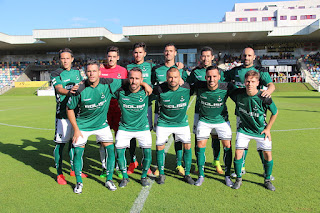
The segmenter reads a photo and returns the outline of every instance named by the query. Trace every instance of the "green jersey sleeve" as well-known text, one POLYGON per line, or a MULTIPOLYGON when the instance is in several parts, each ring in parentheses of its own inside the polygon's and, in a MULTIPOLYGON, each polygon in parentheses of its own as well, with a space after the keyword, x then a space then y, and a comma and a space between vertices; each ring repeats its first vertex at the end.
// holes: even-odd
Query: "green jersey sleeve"
POLYGON ((80 95, 76 95, 78 96, 71 96, 68 101, 67 104, 67 105, 69 108, 70 109, 75 109, 78 105, 80 99, 80 95))

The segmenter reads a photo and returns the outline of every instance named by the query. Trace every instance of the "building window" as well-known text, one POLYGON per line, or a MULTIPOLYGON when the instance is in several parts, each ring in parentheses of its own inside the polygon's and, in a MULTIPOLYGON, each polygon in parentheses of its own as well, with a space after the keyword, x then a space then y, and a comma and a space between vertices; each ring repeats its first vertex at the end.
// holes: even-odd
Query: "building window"
POLYGON ((305 9, 305 6, 299 6, 298 9, 305 9))
POLYGON ((244 9, 244 11, 258 11, 258 8, 254 8, 252 9, 244 9))
POLYGON ((293 7, 288 7, 288 9, 296 9, 293 7))
POLYGON ((280 20, 287 20, 287 16, 280 16, 280 20))
POLYGON ((235 21, 247 21, 249 19, 245 18, 236 18, 235 21))
POLYGON ((291 15, 290 20, 297 20, 297 16, 292 16, 291 15))
POLYGON ((301 15, 300 18, 301 20, 312 19, 316 19, 316 15, 301 15))
POLYGON ((262 21, 275 21, 276 19, 276 17, 262 17, 262 21))
POLYGON ((250 22, 256 22, 257 20, 257 18, 255 17, 251 17, 250 20, 250 22))

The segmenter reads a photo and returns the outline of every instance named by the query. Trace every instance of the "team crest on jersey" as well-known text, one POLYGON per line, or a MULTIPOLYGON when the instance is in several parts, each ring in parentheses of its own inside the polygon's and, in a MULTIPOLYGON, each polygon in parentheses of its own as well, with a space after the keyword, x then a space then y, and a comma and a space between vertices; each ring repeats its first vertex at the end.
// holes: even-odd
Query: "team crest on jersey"
POLYGON ((219 102, 223 101, 222 100, 220 96, 219 97, 217 100, 219 102))
POLYGON ((143 98, 140 96, 139 102, 143 102, 143 98))
POLYGON ((143 65, 142 71, 145 72, 146 70, 146 69, 143 65))
POLYGON ((104 99, 105 97, 105 96, 102 92, 101 99, 104 99))
POLYGON ((180 101, 181 102, 185 101, 186 100, 182 97, 184 96, 181 96, 180 101))
POLYGON ((255 107, 252 109, 255 111, 259 110, 258 109, 256 104, 255 107))
POLYGON ((121 74, 119 72, 117 75, 118 78, 121 78, 121 74))
POLYGON ((76 80, 79 80, 79 77, 77 75, 76 80))

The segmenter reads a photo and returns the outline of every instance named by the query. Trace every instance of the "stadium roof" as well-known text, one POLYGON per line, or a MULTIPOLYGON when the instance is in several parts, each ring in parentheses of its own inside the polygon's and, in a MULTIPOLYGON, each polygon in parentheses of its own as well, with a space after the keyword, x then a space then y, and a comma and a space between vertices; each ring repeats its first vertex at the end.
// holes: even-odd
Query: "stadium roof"
POLYGON ((169 42, 173 42, 177 44, 184 44, 227 43, 238 43, 273 42, 282 42, 308 40, 319 40, 320 36, 320 21, 319 19, 309 25, 305 26, 281 27, 275 27, 273 22, 226 22, 220 23, 198 24, 163 25, 141 26, 123 27, 123 34, 114 34, 105 28, 84 28, 62 29, 47 29, 33 30, 33 34, 29 36, 14 36, 0 33, 0 49, 21 49, 28 48, 35 49, 39 48, 42 49, 59 46, 78 47, 95 47, 115 44, 119 46, 133 43, 139 41, 143 41, 149 44, 161 44, 169 42))

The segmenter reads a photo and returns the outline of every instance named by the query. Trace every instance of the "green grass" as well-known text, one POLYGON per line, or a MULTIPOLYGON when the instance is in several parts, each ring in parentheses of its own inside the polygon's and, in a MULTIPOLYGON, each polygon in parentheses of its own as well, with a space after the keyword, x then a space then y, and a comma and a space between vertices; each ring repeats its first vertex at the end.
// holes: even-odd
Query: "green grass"
POLYGON ((2 95, 5 96, 36 96, 37 93, 36 92, 38 88, 39 87, 33 87, 29 88, 13 88, 9 90, 9 91, 2 95))
MULTIPOLYGON (((208 143, 206 153, 206 178, 204 184, 200 187, 188 185, 174 172, 175 166, 175 157, 173 145, 169 150, 166 159, 166 181, 164 185, 153 184, 142 212, 211 212, 215 211, 226 212, 319 212, 320 195, 319 170, 317 165, 320 147, 320 94, 311 90, 302 84, 277 84, 273 98, 279 110, 279 115, 274 125, 272 134, 274 166, 273 174, 277 180, 273 182, 276 188, 275 192, 268 191, 263 187, 262 166, 255 148, 255 142, 250 142, 249 152, 246 165, 247 174, 243 176, 243 184, 240 190, 232 190, 223 184, 224 177, 216 173, 211 165, 212 159, 212 149, 208 143)), ((103 185, 105 180, 99 177, 100 171, 99 152, 92 136, 86 147, 84 158, 84 170, 89 176, 84 182, 84 191, 80 196, 73 193, 76 178, 68 176, 69 166, 67 153, 65 152, 64 171, 69 185, 61 186, 55 182, 56 174, 52 154, 55 145, 52 141, 54 133, 55 97, 44 97, 28 96, 31 91, 19 91, 20 96, 15 93, 0 96, 0 163, 0 206, 1 212, 98 212, 129 212, 142 188, 139 182, 141 172, 139 168, 136 174, 130 175, 131 180, 126 188, 110 192, 103 185), (8 126, 11 125, 40 128, 36 129, 8 126)), ((233 132, 235 132, 234 104, 228 99, 229 114, 233 132)), ((188 111, 190 124, 193 123, 194 101, 188 111)), ((153 164, 155 164, 156 157, 153 144, 153 164)), ((139 163, 141 158, 141 150, 137 149, 139 163)), ((220 161, 223 165, 222 157, 223 150, 220 161)), ((234 145, 235 133, 232 143, 234 145)), ((155 142, 155 134, 152 141, 155 142)), ((195 164, 195 156, 192 163, 195 164)))

